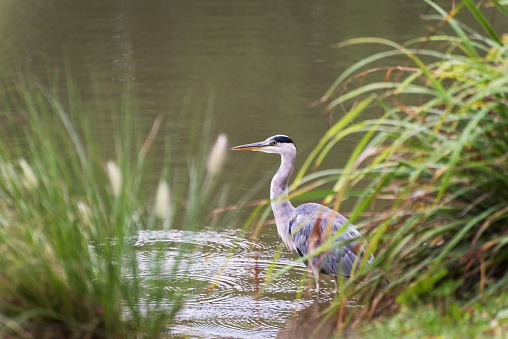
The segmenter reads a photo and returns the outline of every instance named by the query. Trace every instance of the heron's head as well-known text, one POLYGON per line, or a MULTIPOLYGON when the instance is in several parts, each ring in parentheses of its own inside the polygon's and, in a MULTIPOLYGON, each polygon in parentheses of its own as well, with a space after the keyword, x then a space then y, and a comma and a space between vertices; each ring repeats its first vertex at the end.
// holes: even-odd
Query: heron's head
POLYGON ((263 141, 254 143, 237 146, 230 148, 233 150, 246 150, 259 151, 267 153, 274 153, 281 154, 292 153, 296 153, 296 147, 294 143, 288 136, 284 135, 277 135, 270 137, 263 141))

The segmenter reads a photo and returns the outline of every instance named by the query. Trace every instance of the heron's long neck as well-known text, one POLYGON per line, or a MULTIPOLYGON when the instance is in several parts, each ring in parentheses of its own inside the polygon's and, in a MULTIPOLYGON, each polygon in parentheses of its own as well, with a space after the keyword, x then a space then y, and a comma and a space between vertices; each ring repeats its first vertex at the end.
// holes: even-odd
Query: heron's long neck
POLYGON ((288 198, 288 182, 294 168, 296 153, 294 154, 281 154, 281 165, 271 182, 270 193, 271 204, 277 226, 278 233, 279 235, 287 246, 293 249, 294 246, 293 241, 289 233, 289 219, 293 213, 295 208, 293 207, 288 198))

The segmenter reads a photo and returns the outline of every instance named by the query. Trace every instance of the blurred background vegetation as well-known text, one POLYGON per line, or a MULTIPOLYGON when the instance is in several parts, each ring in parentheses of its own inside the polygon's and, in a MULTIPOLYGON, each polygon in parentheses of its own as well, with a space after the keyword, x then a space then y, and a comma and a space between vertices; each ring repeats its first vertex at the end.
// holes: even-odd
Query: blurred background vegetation
POLYGON ((506 2, 465 0, 448 2, 420 1, 393 4, 322 1, 316 4, 301 2, 243 6, 220 1, 188 5, 115 1, 107 6, 95 0, 84 5, 2 2, 0 22, 7 37, 1 51, 0 136, 0 334, 15 337, 149 337, 194 335, 200 337, 306 336, 350 336, 423 337, 505 337, 507 332, 508 185, 508 12, 506 2), (314 310, 311 285, 306 285, 306 268, 279 244, 266 203, 268 181, 278 165, 263 158, 240 154, 226 161, 222 153, 228 142, 220 133, 225 131, 232 145, 255 141, 277 133, 289 134, 296 142, 300 154, 291 195, 295 201, 321 201, 349 216, 365 236, 376 259, 372 265, 381 268, 392 282, 387 290, 378 290, 375 281, 365 280, 371 267, 364 267, 355 278, 341 282, 340 294, 327 296, 310 318, 305 310, 314 310), (310 324, 307 332, 298 327, 291 331, 291 323, 310 324))

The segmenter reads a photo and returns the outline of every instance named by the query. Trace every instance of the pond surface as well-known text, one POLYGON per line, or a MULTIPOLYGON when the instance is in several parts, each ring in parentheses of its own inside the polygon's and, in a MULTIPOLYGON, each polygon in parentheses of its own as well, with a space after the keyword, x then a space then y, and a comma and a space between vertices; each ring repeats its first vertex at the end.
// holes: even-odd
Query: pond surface
MULTIPOLYGON (((165 257, 164 272, 170 272, 176 256, 182 243, 197 245, 197 250, 184 253, 182 263, 178 267, 188 267, 169 279, 167 289, 174 290, 185 288, 188 293, 183 309, 177 314, 175 324, 168 329, 168 337, 233 338, 306 338, 316 333, 328 336, 334 323, 330 320, 319 326, 321 319, 318 313, 331 303, 333 284, 332 279, 323 279, 321 286, 325 291, 317 302, 313 285, 314 277, 306 275, 307 267, 300 263, 268 285, 264 280, 270 268, 277 270, 293 262, 295 258, 290 252, 284 251, 279 259, 273 264, 274 258, 281 249, 279 244, 273 241, 276 235, 271 229, 263 233, 258 241, 251 241, 239 236, 236 230, 216 231, 205 228, 198 232, 182 231, 177 230, 144 232, 140 232, 136 245, 143 249, 139 251, 139 260, 148 266, 150 261, 151 247, 160 242, 169 244, 165 257), (299 291, 302 292, 300 299, 295 297, 299 291)), ((348 305, 350 313, 362 306, 351 300, 348 305)))
MULTIPOLYGON (((354 37, 373 36, 401 41, 426 34, 425 22, 418 19, 427 6, 421 1, 295 0, 279 1, 204 0, 200 1, 154 0, 96 0, 80 1, 2 0, 0 7, 0 74, 22 73, 44 82, 63 80, 70 74, 80 93, 97 137, 114 154, 113 134, 117 131, 114 116, 122 111, 113 105, 97 105, 97 102, 121 102, 127 83, 142 135, 148 133, 156 116, 164 113, 169 132, 184 136, 196 122, 205 121, 205 113, 211 110, 210 135, 225 133, 231 146, 262 140, 274 134, 287 134, 296 142, 299 152, 298 167, 327 130, 327 119, 322 114, 323 107, 311 107, 311 103, 320 98, 340 73, 354 62, 380 49, 370 45, 333 49, 332 44, 354 37)), ((241 224, 225 223, 188 233, 176 230, 153 234, 141 232, 139 242, 163 242, 169 243, 168 263, 181 242, 194 242, 203 248, 186 254, 190 264, 190 297, 167 335, 209 338, 234 338, 305 337, 302 324, 330 301, 332 297, 324 297, 320 306, 311 297, 314 287, 305 285, 302 300, 295 298, 305 266, 298 265, 259 293, 269 266, 281 246, 274 225, 265 227, 257 242, 238 237, 241 224)), ((268 178, 278 167, 278 157, 231 152, 224 168, 223 181, 229 183, 229 201, 236 201, 257 186, 259 190, 252 199, 268 198, 268 178)), ((341 168, 357 140, 351 137, 333 150, 324 167, 341 168)), ((183 136, 173 147, 174 165, 184 167, 190 154, 183 136)), ((283 247, 276 269, 292 262, 297 256, 283 247)), ((155 142, 153 153, 163 152, 164 142, 155 142)), ((334 286, 330 279, 323 279, 323 288, 328 291, 334 286)), ((161 173, 154 171, 152 180, 157 181, 161 173)), ((145 253, 140 251, 140 260, 149 260, 145 253)))

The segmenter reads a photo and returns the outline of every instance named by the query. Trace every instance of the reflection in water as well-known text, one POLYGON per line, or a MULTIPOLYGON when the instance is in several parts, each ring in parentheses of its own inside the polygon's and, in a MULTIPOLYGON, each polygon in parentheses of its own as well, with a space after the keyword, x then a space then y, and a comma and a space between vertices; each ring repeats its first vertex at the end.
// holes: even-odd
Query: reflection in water
MULTIPOLYGON (((329 293, 328 298, 310 303, 307 307, 297 312, 285 322, 284 326, 279 330, 276 337, 279 339, 293 339, 324 338, 332 338, 338 329, 337 312, 329 318, 326 312, 332 303, 332 297, 329 293)), ((359 314, 359 309, 365 307, 357 302, 354 298, 346 302, 344 317, 354 317, 359 314)), ((347 333, 348 329, 343 329, 341 333, 347 333)))
POLYGON ((315 301, 305 309, 299 312, 293 317, 292 317, 285 323, 283 328, 277 333, 277 338, 282 339, 293 339, 322 338, 326 338, 332 335, 336 326, 333 318, 323 322, 320 316, 320 312, 325 308, 320 306, 320 302, 315 301))
MULTIPOLYGON (((167 289, 187 290, 188 294, 183 308, 177 316, 174 324, 169 330, 169 337, 177 337, 189 335, 204 338, 220 337, 227 338, 264 338, 275 337, 280 329, 287 321, 290 325, 295 311, 306 310, 298 319, 318 307, 312 298, 315 288, 312 283, 304 287, 304 299, 295 300, 302 274, 306 274, 307 269, 302 263, 284 274, 268 286, 264 285, 264 279, 275 254, 280 249, 266 240, 271 237, 262 236, 261 241, 256 243, 238 237, 235 231, 221 232, 205 229, 198 232, 172 230, 168 231, 145 231, 139 233, 136 245, 139 249, 137 259, 149 266, 151 258, 151 245, 162 242, 168 244, 164 266, 169 278, 167 289), (185 243, 196 245, 194 250, 185 252, 180 268, 188 267, 187 271, 179 270, 175 276, 169 275, 180 246, 185 243), (265 288, 261 294, 260 288, 265 288)), ((277 270, 290 263, 293 256, 289 254, 287 258, 281 258, 274 264, 277 270)), ((293 327, 288 324, 282 333, 290 333, 293 327)), ((325 304, 330 302, 331 296, 320 301, 325 304)), ((147 274, 142 269, 140 274, 147 274)), ((329 289, 331 284, 325 284, 329 289)))

